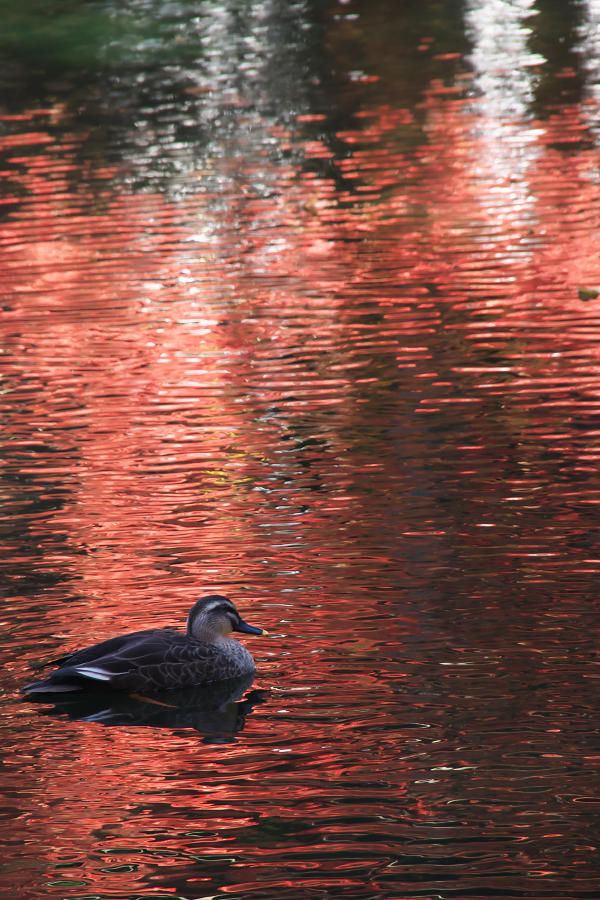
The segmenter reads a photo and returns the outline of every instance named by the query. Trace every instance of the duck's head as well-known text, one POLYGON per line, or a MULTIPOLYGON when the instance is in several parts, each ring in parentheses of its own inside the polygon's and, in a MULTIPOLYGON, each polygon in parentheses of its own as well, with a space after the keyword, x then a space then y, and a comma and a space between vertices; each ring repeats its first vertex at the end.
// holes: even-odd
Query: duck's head
POLYGON ((219 595, 209 595, 201 598, 196 602, 190 611, 187 621, 187 635, 195 639, 210 642, 228 636, 234 631, 249 634, 261 635, 266 633, 263 629, 250 625, 243 620, 232 602, 226 597, 219 595))

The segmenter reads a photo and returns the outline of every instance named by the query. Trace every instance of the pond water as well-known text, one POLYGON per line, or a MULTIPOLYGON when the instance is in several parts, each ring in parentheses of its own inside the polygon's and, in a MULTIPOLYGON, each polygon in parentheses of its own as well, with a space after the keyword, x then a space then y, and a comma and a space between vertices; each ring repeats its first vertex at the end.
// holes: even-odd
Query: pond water
POLYGON ((346 898, 385 900, 515 897, 564 900, 599 896, 600 742, 598 708, 600 377, 600 6, 597 0, 293 2, 106 0, 95 2, 4 3, 0 51, 2 528, 2 816, 0 889, 6 897, 80 900, 346 898), (267 637, 242 637, 258 664, 254 683, 168 694, 163 706, 123 696, 60 704, 26 702, 18 692, 46 660, 113 635, 152 626, 182 625, 193 600, 208 591, 230 595, 248 621, 269 629, 267 637))

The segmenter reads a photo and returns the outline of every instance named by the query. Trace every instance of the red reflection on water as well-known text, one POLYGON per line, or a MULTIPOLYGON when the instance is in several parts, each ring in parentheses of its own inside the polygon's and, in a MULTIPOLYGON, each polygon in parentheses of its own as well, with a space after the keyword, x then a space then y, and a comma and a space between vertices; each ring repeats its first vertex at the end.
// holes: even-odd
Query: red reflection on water
MULTIPOLYGON (((58 145, 35 130, 18 142, 30 152, 10 158, 28 195, 0 231, 8 261, 0 280, 7 297, 8 477, 4 487, 16 518, 27 518, 26 542, 19 531, 10 576, 19 589, 29 568, 64 579, 40 597, 16 590, 11 602, 29 616, 14 640, 25 642, 25 655, 10 671, 17 684, 39 657, 148 624, 182 624, 193 597, 203 589, 223 589, 276 635, 272 642, 252 642, 262 681, 272 687, 271 705, 249 714, 243 741, 212 757, 188 729, 118 728, 41 717, 22 707, 8 726, 9 788, 17 808, 13 841, 34 844, 45 865, 81 862, 81 891, 154 890, 163 884, 193 893, 199 880, 222 892, 342 888, 404 891, 416 865, 432 890, 445 889, 440 839, 459 845, 455 863, 469 890, 479 890, 493 854, 498 878, 508 892, 531 890, 530 878, 543 878, 542 857, 553 850, 560 866, 581 842, 580 823, 568 810, 587 792, 577 769, 564 802, 552 790, 574 758, 570 725, 589 714, 590 696, 576 691, 577 660, 561 658, 563 637, 538 591, 567 563, 580 574, 598 571, 588 543, 562 545, 593 526, 583 505, 596 502, 597 432, 584 417, 597 407, 596 304, 579 299, 579 289, 599 283, 596 151, 565 152, 555 147, 564 131, 582 133, 577 109, 564 109, 550 122, 507 123, 495 142, 457 88, 434 83, 423 105, 424 131, 414 143, 415 113, 385 104, 358 117, 358 128, 337 135, 353 153, 337 165, 344 184, 284 164, 273 173, 265 156, 222 161, 223 171, 243 185, 276 178, 277 192, 248 199, 234 189, 215 215, 207 194, 180 201, 70 185, 77 145, 58 145), (518 581, 519 615, 507 623, 504 590, 480 582, 508 573, 518 581), (527 161, 512 175, 505 147, 521 147, 527 161), (540 442, 562 461, 559 479, 539 448, 540 442), (421 861, 397 862, 407 842, 421 861), (541 832, 538 823, 558 817, 563 827, 541 832), (542 799, 527 806, 523 782, 542 799), (488 838, 480 858, 469 842, 488 838), (541 756, 558 767, 540 771, 541 756)), ((325 141, 309 137, 303 148, 308 159, 330 159, 325 141)), ((39 890, 39 877, 14 875, 23 896, 39 890)))

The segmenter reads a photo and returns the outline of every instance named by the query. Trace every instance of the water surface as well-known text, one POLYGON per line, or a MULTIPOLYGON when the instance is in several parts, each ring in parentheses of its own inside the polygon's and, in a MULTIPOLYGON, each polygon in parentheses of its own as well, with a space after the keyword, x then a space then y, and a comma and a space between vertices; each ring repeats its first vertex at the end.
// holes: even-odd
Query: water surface
POLYGON ((0 726, 4 751, 2 880, 4 895, 23 899, 256 898, 589 898, 598 896, 598 526, 600 434, 599 13, 596 3, 361 3, 56 3, 49 19, 34 1, 6 11, 0 110, 2 302, 3 693, 0 726), (244 639, 258 662, 255 683, 167 695, 164 708, 124 697, 63 705, 23 703, 17 691, 45 661, 117 633, 165 624, 181 626, 195 597, 225 592, 269 637, 244 639))

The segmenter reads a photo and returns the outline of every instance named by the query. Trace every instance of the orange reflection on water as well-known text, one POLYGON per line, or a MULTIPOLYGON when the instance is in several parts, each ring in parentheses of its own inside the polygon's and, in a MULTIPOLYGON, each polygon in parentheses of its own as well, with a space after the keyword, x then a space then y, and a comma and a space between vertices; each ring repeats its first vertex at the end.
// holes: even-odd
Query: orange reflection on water
MULTIPOLYGON (((556 147, 563 130, 582 132, 579 110, 564 107, 550 122, 495 119, 459 86, 434 83, 417 112, 374 103, 336 136, 348 152, 330 172, 250 153, 212 162, 229 187, 182 198, 128 193, 114 181, 94 191, 86 179, 73 183, 77 138, 59 147, 37 130, 22 143, 29 153, 12 159, 27 195, 1 229, 10 262, 0 277, 7 296, 7 497, 27 527, 8 536, 15 553, 10 578, 21 589, 33 568, 43 588, 15 591, 14 684, 25 682, 32 662, 115 633, 152 624, 182 624, 192 599, 203 590, 221 589, 275 637, 250 642, 268 698, 247 711, 241 742, 207 746, 188 723, 121 725, 52 717, 20 705, 6 732, 17 813, 14 840, 34 845, 45 867, 75 861, 73 891, 215 893, 363 890, 362 895, 413 893, 415 867, 433 892, 448 889, 440 844, 453 842, 462 885, 479 891, 493 862, 496 890, 527 892, 550 852, 567 872, 566 856, 582 843, 581 821, 555 789, 569 770, 570 794, 586 795, 571 743, 593 706, 591 689, 579 684, 586 647, 575 641, 572 617, 557 627, 556 611, 580 604, 579 593, 552 590, 562 570, 591 576, 598 568, 587 537, 594 527, 596 429, 587 417, 597 407, 596 304, 579 299, 578 288, 598 283, 596 150, 556 147), (541 759, 557 759, 556 770, 540 768, 541 759)), ((301 152, 296 158, 326 165, 331 155, 325 136, 272 130, 270 137, 301 152)), ((13 883, 33 897, 41 879, 18 874, 13 883)))

